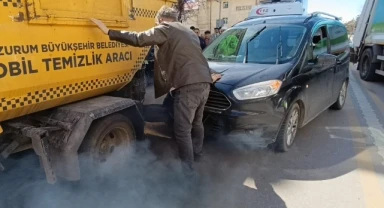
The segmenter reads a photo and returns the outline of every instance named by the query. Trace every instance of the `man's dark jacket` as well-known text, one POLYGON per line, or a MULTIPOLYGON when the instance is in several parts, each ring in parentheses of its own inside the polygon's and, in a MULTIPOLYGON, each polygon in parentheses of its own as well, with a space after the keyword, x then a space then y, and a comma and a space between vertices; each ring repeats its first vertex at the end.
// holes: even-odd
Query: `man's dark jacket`
POLYGON ((200 46, 203 51, 205 49, 207 45, 204 38, 200 37, 199 36, 200 46))
POLYGON ((170 22, 168 23, 163 23, 149 30, 140 33, 111 30, 108 32, 111 41, 112 40, 118 41, 133 46, 140 47, 156 45, 155 50, 155 65, 154 74, 155 96, 157 98, 169 92, 172 87, 176 89, 188 85, 198 83, 212 83, 211 73, 206 59, 202 54, 202 50, 200 46, 200 41, 195 33, 178 22, 170 22))

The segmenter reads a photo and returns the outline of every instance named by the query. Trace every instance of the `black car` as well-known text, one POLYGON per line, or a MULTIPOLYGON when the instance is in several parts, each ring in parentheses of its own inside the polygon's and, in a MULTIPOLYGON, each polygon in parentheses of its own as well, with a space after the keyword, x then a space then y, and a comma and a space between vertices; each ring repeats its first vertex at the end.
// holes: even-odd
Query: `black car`
POLYGON ((228 134, 239 132, 244 133, 258 142, 268 145, 273 144, 277 151, 287 151, 293 145, 297 130, 307 124, 321 113, 329 108, 339 110, 343 108, 346 99, 349 77, 349 43, 347 30, 343 24, 336 19, 330 19, 315 14, 304 16, 286 16, 251 19, 237 24, 220 36, 204 50, 204 54, 213 70, 223 75, 222 79, 214 84, 206 106, 204 122, 207 133, 217 135, 221 133, 228 134))

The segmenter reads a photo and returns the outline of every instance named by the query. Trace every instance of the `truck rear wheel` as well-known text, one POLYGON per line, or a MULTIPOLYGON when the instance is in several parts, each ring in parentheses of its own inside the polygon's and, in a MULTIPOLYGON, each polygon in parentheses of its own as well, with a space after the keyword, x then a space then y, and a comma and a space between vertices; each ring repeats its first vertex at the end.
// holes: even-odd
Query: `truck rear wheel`
POLYGON ((368 49, 365 49, 360 59, 359 66, 358 66, 360 74, 361 79, 367 81, 373 81, 377 80, 378 76, 377 76, 375 71, 380 68, 380 64, 374 63, 372 63, 373 57, 373 52, 371 48, 366 48, 368 49))
POLYGON ((90 128, 83 142, 81 150, 89 155, 92 161, 95 165, 106 162, 111 155, 118 149, 124 151, 134 146, 136 138, 135 130, 130 120, 126 117, 120 114, 113 114, 111 115, 100 119, 94 122, 90 128))

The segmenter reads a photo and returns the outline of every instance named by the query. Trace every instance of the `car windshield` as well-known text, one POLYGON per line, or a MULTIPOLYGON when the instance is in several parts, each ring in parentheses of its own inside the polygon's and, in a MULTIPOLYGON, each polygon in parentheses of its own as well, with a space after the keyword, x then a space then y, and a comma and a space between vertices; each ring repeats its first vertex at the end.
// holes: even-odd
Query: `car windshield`
POLYGON ((247 28, 233 28, 222 34, 210 45, 206 49, 203 53, 206 58, 210 61, 221 62, 243 63, 246 55, 248 56, 246 63, 275 64, 278 58, 278 63, 284 63, 296 56, 298 49, 303 40, 304 35, 306 31, 305 27, 293 25, 283 25, 281 26, 268 26, 258 35, 254 38, 255 34, 261 30, 266 26, 254 26, 247 28))

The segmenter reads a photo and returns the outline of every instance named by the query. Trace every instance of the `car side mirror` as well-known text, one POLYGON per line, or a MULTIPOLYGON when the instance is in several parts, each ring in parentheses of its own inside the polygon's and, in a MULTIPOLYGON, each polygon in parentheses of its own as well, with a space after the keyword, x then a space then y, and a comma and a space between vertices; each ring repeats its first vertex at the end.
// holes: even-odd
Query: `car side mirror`
POLYGON ((305 73, 309 72, 313 69, 316 68, 316 65, 314 61, 308 61, 308 62, 303 68, 301 71, 301 73, 305 73))
POLYGON ((330 54, 321 54, 317 56, 315 60, 315 67, 319 67, 321 68, 326 67, 333 66, 337 64, 337 56, 330 54))

